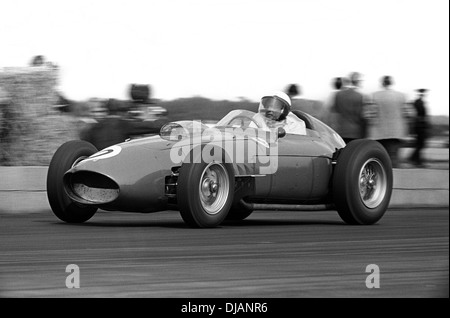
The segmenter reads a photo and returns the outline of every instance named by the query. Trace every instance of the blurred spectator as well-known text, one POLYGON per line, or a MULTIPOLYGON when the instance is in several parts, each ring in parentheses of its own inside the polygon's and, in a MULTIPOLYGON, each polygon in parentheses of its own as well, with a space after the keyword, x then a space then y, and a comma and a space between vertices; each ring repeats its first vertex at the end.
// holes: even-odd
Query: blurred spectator
POLYGON ((301 95, 301 91, 300 87, 296 84, 291 84, 283 91, 290 97, 292 104, 292 110, 299 110, 311 115, 316 118, 322 119, 324 110, 322 103, 314 100, 310 100, 302 98, 298 98, 297 96, 301 95))
POLYGON ((36 55, 38 56, 34 56, 30 64, 30 66, 43 66, 45 62, 45 59, 43 55, 36 55))
POLYGON ((337 115, 334 106, 334 102, 336 97, 336 93, 344 87, 348 86, 348 80, 343 77, 336 77, 332 79, 331 84, 333 90, 325 102, 325 108, 324 112, 323 121, 332 128, 336 130, 337 124, 337 115))
POLYGON ((151 94, 152 90, 151 86, 147 84, 131 84, 129 89, 129 93, 131 98, 131 103, 129 104, 128 117, 135 120, 143 120, 147 121, 162 120, 166 119, 168 112, 166 109, 160 106, 155 106, 157 100, 151 98, 151 94))
POLYGON ((40 67, 44 66, 50 69, 54 69, 55 70, 59 69, 59 67, 56 63, 49 61, 47 61, 45 57, 42 55, 37 55, 33 57, 29 64, 29 66, 34 67, 40 67))
POLYGON ((151 94, 151 89, 150 85, 146 84, 131 84, 129 90, 129 92, 131 99, 135 102, 150 104, 151 102, 150 98, 151 94))
POLYGON ((337 77, 333 79, 333 86, 335 90, 339 90, 343 87, 344 81, 345 80, 341 77, 337 77))
POLYGON ((415 136, 415 148, 410 158, 412 163, 419 167, 424 167, 424 161, 422 155, 422 151, 425 146, 425 143, 428 136, 429 124, 426 106, 424 99, 427 89, 417 89, 418 96, 413 105, 416 112, 414 121, 413 132, 415 136))
POLYGON ((389 154, 394 168, 399 167, 399 159, 398 155, 402 140, 407 137, 407 123, 403 116, 403 111, 406 104, 406 99, 404 94, 390 88, 393 84, 393 80, 391 76, 384 76, 381 80, 382 91, 381 90, 372 94, 372 99, 374 111, 369 121, 369 138, 379 141, 384 147, 389 154))
POLYGON ((292 99, 297 97, 295 96, 299 96, 301 93, 299 86, 296 84, 291 84, 287 87, 286 92, 286 93, 290 98, 292 102, 292 99))
POLYGON ((414 108, 414 101, 407 101, 403 110, 403 116, 407 122, 408 124, 408 135, 414 135, 415 118, 415 114, 416 112, 414 108))
POLYGON ((344 87, 336 93, 333 105, 333 109, 336 114, 336 130, 344 140, 347 143, 355 139, 366 138, 366 121, 364 117, 364 106, 365 100, 363 94, 358 91, 361 80, 361 75, 356 72, 350 74, 349 78, 350 84, 344 87))
POLYGON ((125 118, 127 109, 123 102, 113 99, 109 99, 107 103, 108 114, 106 117, 97 119, 97 123, 87 126, 80 134, 80 139, 90 142, 100 150, 115 144, 123 142, 129 138, 136 136, 147 134, 158 134, 165 121, 160 120, 154 121, 138 121, 128 120, 125 118))

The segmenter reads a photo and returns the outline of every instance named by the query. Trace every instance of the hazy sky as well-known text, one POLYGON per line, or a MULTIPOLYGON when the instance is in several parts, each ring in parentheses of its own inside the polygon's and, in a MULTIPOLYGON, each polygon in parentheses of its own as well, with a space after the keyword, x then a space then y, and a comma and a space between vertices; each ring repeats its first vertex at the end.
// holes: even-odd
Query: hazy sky
POLYGON ((285 88, 290 83, 298 83, 302 88, 304 97, 325 100, 331 92, 331 78, 344 75, 354 70, 364 74, 363 91, 369 93, 379 89, 380 76, 391 75, 395 82, 394 88, 402 91, 411 99, 416 88, 429 88, 428 105, 432 115, 449 115, 449 0, 194 0, 56 0, 0 0, 0 67, 27 65, 33 56, 40 54, 61 67, 60 89, 67 97, 78 100, 93 97, 110 97, 128 99, 127 90, 130 83, 152 84, 154 97, 164 100, 197 95, 217 99, 231 99, 245 97, 255 101, 268 92, 285 88))

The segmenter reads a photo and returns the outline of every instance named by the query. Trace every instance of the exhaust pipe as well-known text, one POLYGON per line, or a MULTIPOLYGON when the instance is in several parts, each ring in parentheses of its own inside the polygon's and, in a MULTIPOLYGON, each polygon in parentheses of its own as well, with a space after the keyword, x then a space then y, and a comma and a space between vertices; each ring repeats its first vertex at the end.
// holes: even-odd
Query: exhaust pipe
POLYGON ((246 202, 241 198, 240 202, 246 209, 253 210, 272 210, 295 211, 318 211, 335 210, 334 204, 326 204, 308 205, 286 204, 272 204, 254 203, 250 203, 246 202))

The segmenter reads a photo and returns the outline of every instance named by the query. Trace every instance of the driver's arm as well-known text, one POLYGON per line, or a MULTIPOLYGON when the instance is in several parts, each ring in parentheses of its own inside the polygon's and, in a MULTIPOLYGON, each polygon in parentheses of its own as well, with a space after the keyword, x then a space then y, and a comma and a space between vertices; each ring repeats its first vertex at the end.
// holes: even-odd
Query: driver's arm
POLYGON ((305 122, 290 112, 286 118, 286 123, 284 127, 283 127, 285 130, 287 134, 307 135, 306 134, 306 126, 305 122))
POLYGON ((250 121, 249 125, 247 126, 250 128, 258 128, 257 124, 253 121, 250 121))
POLYGON ((251 125, 248 127, 261 128, 265 130, 270 130, 266 121, 268 119, 259 113, 256 113, 252 118, 252 124, 254 125, 251 125))

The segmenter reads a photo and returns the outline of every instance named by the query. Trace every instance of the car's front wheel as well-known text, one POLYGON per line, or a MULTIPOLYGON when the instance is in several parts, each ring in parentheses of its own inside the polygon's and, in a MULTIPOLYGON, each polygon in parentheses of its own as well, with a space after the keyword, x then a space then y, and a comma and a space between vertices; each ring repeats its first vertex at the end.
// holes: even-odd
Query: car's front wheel
POLYGON ((96 147, 86 141, 74 140, 65 143, 58 148, 53 157, 50 163, 47 175, 47 195, 50 206, 54 214, 61 220, 68 223, 82 223, 90 219, 97 211, 97 207, 87 206, 83 206, 70 200, 65 191, 63 183, 63 175, 78 162, 83 159, 88 157, 97 152, 96 147))
POLYGON ((231 165, 220 162, 213 162, 209 163, 186 163, 182 165, 179 175, 177 191, 177 197, 181 215, 183 219, 189 226, 205 228, 218 226, 223 222, 227 215, 232 203, 234 194, 234 173, 231 165))
POLYGON ((392 164, 389 155, 380 143, 372 140, 361 139, 350 142, 341 152, 337 160, 332 181, 333 185, 333 197, 335 205, 340 216, 346 223, 351 224, 367 225, 375 223, 380 220, 387 210, 391 197, 393 185, 393 179, 392 164))

